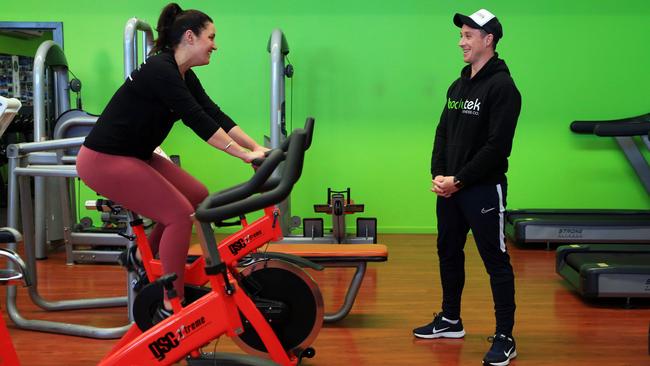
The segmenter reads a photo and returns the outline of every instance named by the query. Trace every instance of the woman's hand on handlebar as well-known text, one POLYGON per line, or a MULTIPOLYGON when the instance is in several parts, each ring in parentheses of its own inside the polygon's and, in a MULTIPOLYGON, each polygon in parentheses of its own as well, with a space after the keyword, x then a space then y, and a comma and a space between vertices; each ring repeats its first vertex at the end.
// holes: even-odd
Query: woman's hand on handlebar
POLYGON ((269 149, 263 148, 265 150, 259 149, 258 149, 254 151, 248 151, 243 155, 242 160, 247 163, 251 163, 254 159, 259 159, 257 158, 263 159, 265 156, 265 152, 269 149))
POLYGON ((266 153, 270 151, 271 149, 268 148, 263 146, 257 145, 253 151, 255 152, 259 151, 263 151, 261 152, 266 153))

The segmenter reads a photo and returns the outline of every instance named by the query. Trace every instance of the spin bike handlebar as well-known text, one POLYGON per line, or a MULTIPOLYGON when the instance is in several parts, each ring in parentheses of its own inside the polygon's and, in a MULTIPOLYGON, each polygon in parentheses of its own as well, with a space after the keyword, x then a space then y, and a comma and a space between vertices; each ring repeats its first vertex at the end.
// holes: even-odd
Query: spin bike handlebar
MULTIPOLYGON (((307 135, 307 139, 305 143, 305 151, 309 149, 311 145, 313 136, 314 125, 315 121, 313 117, 307 117, 305 124, 304 129, 307 135)), ((285 139, 280 147, 281 150, 286 153, 288 149, 289 143, 289 139, 285 139)), ((263 158, 259 159, 254 159, 252 163, 257 166, 261 165, 265 159, 263 158)), ((266 158, 269 155, 271 151, 268 151, 265 155, 266 158)))
MULTIPOLYGON (((223 196, 223 202, 215 202, 215 204, 223 204, 238 201, 251 195, 249 194, 244 195, 240 194, 232 194, 226 195, 226 192, 237 191, 243 186, 249 183, 245 182, 220 191, 219 194, 223 196)), ((307 140, 305 143, 305 151, 309 149, 314 133, 314 118, 309 116, 305 122, 304 130, 307 134, 307 140)), ((276 187, 280 182, 280 176, 274 175, 260 186, 258 188, 256 193, 260 193, 269 191, 276 187)), ((256 167, 260 167, 273 151, 274 150, 270 150, 265 153, 263 158, 254 159, 251 163, 256 167)), ((289 143, 290 139, 285 139, 280 147, 286 158, 286 154, 289 147, 289 143)))
POLYGON ((314 121, 311 117, 307 121, 305 129, 296 129, 285 142, 281 149, 273 150, 258 169, 251 179, 245 183, 227 190, 216 193, 208 197, 200 204, 195 213, 196 218, 202 222, 222 222, 228 219, 261 209, 280 202, 286 198, 301 175, 305 150, 310 146, 314 121), (272 173, 282 160, 286 160, 284 168, 277 180, 271 178, 272 173), (262 188, 270 188, 264 193, 262 188))
POLYGON ((265 184, 269 182, 272 174, 279 165, 285 158, 284 152, 278 148, 270 151, 267 157, 261 161, 253 176, 246 182, 230 188, 221 191, 206 198, 211 199, 210 206, 214 207, 238 201, 248 197, 264 189, 265 184))

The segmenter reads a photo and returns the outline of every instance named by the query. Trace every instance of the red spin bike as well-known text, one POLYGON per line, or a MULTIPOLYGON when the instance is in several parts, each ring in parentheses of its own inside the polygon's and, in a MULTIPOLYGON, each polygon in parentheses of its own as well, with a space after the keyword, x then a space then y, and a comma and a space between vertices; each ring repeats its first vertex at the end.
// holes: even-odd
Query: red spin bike
MULTIPOLYGON (((13 268, 3 269, 0 270, 0 286, 24 284, 24 286, 31 286, 31 280, 25 263, 18 254, 11 250, 4 248, 0 248, 0 257, 5 259, 12 264, 13 268)), ((19 359, 10 336, 6 327, 2 314, 0 314, 0 366, 15 366, 19 365, 19 359)), ((0 243, 14 243, 22 241, 22 235, 13 228, 5 227, 0 229, 0 243)))
MULTIPOLYGON (((318 265, 294 256, 277 253, 256 253, 257 249, 268 243, 282 238, 277 205, 288 196, 301 174, 305 151, 310 145, 315 120, 308 118, 305 128, 295 130, 280 149, 270 151, 249 181, 205 198, 194 215, 203 255, 186 266, 185 283, 195 291, 186 290, 186 300, 193 301, 183 307, 173 288, 174 274, 163 275, 160 261, 153 258, 141 220, 132 212, 131 225, 150 283, 139 292, 134 302, 133 313, 136 322, 99 365, 169 365, 186 358, 189 365, 297 365, 303 357, 313 357, 315 351, 310 346, 321 327, 323 318, 323 305, 322 296, 315 282, 301 267, 323 268, 318 265), (230 337, 245 351, 270 358, 218 353, 202 353, 200 348, 223 335, 230 337), (219 243, 215 241, 212 225, 225 226, 225 220, 239 217, 242 228, 219 243), (153 312, 162 302, 164 290, 173 305, 173 315, 154 325, 151 320, 153 312), (264 216, 251 223, 247 223, 244 214, 264 209, 264 216), (251 259, 247 265, 241 267, 244 258, 251 259)), ((97 209, 108 210, 112 207, 110 202, 98 200, 97 209)))

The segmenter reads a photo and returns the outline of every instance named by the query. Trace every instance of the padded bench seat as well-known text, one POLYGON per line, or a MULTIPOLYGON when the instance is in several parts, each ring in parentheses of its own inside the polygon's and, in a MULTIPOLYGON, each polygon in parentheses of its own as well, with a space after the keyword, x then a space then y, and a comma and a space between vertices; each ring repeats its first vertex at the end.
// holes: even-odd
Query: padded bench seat
POLYGON ((270 251, 275 252, 288 253, 308 259, 316 263, 322 264, 328 262, 356 262, 360 261, 369 262, 383 262, 388 260, 388 250, 386 246, 381 244, 269 244, 258 249, 258 252, 270 251))

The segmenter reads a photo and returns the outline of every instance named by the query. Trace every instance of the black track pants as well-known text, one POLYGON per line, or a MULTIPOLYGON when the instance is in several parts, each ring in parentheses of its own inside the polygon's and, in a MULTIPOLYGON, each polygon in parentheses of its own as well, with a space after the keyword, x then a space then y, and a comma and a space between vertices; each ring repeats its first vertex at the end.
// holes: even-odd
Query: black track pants
POLYGON ((515 303, 514 298, 514 274, 506 248, 504 226, 507 184, 494 184, 472 186, 461 189, 449 198, 437 197, 438 239, 437 245, 443 294, 442 310, 445 317, 449 319, 459 319, 461 309, 461 297, 465 281, 464 260, 464 247, 469 230, 472 230, 479 252, 490 278, 490 283, 493 296, 496 321, 496 332, 511 335, 514 324, 515 303))

